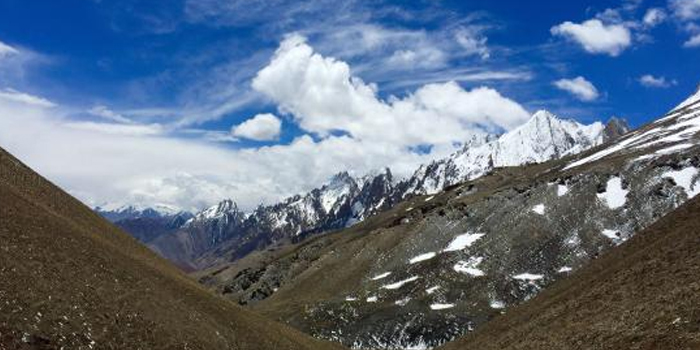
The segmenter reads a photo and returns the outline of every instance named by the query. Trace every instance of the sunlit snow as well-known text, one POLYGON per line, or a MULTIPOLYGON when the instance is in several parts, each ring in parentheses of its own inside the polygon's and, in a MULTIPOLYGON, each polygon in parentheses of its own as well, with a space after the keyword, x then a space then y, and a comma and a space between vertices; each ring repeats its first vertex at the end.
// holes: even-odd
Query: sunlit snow
POLYGON ((395 305, 401 306, 405 306, 411 299, 410 297, 408 297, 395 301, 395 305))
POLYGON ((431 294, 440 289, 440 286, 434 286, 432 287, 431 287, 425 290, 427 294, 431 294))
POLYGON ((459 251, 471 246, 475 242, 485 235, 481 233, 466 233, 456 236, 443 251, 447 252, 454 251, 459 251))
POLYGON ((684 189, 685 192, 689 199, 694 197, 700 193, 700 184, 695 184, 695 180, 698 174, 698 170, 694 167, 687 167, 683 169, 678 171, 670 171, 666 172, 661 176, 673 179, 676 184, 684 189))
POLYGON ((417 280, 420 277, 416 276, 413 276, 413 277, 390 284, 382 286, 381 288, 383 289, 387 289, 392 290, 401 288, 401 287, 407 283, 417 280))
POLYGON ((625 205, 626 201, 626 197, 629 191, 622 188, 622 180, 618 177, 613 177, 608 180, 605 192, 597 194, 597 197, 605 203, 608 207, 612 209, 616 209, 621 207, 625 205))
POLYGON ((600 232, 605 236, 613 240, 618 240, 620 239, 619 235, 619 231, 615 230, 608 229, 604 229, 600 232))
POLYGON ((438 254, 434 252, 429 252, 417 256, 409 260, 409 261, 410 264, 414 264, 423 261, 428 260, 433 258, 438 254))
POLYGON ((557 188, 557 194, 559 197, 563 196, 567 194, 569 190, 567 186, 565 185, 558 185, 557 188))
POLYGON ((494 309, 501 309, 505 308, 505 303, 501 301, 495 301, 495 300, 490 302, 490 307, 494 309))
POLYGON ((476 277, 484 276, 485 272, 476 267, 483 261, 483 257, 472 257, 467 261, 459 261, 452 267, 456 272, 463 273, 476 277))
POLYGON ((539 205, 535 205, 532 209, 532 211, 540 215, 544 215, 545 211, 546 208, 545 208, 544 204, 537 204, 539 205))
POLYGON ((514 279, 528 281, 540 280, 540 279, 544 278, 544 275, 538 274, 527 273, 523 273, 518 275, 513 276, 514 279))
POLYGON ((371 280, 379 280, 387 277, 392 274, 390 273, 392 272, 385 272, 371 278, 371 280))
POLYGON ((452 304, 449 304, 437 303, 435 304, 431 304, 430 306, 431 310, 441 310, 453 308, 456 305, 452 304))

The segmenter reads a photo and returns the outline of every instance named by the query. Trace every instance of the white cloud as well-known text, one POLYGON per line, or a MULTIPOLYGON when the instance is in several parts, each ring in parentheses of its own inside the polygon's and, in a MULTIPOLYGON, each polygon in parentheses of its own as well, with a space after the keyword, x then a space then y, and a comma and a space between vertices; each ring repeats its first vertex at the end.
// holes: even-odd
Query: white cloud
POLYGON ((667 17, 666 13, 663 9, 657 8, 651 8, 646 11, 642 21, 645 26, 650 27, 654 27, 663 22, 667 17))
POLYGON ((680 29, 690 35, 690 38, 684 42, 683 47, 690 48, 700 47, 700 23, 697 22, 700 20, 700 0, 669 0, 669 6, 676 23, 680 29))
POLYGON ((599 97, 599 93, 597 89, 591 82, 587 80, 583 77, 580 76, 573 79, 562 79, 554 82, 555 86, 560 89, 566 91, 570 93, 582 101, 591 101, 595 100, 599 97))
POLYGON ((151 136, 165 133, 163 129, 159 124, 141 125, 131 125, 108 123, 92 122, 88 121, 86 122, 67 122, 62 125, 66 127, 78 130, 92 131, 90 132, 112 135, 135 136, 151 136))
POLYGON ((688 21, 693 20, 700 19, 700 0, 670 0, 669 5, 673 12, 674 16, 684 21, 688 21))
POLYGON ((344 130, 357 139, 368 141, 390 142, 397 146, 408 146, 418 144, 450 143, 461 140, 473 131, 475 125, 508 129, 528 119, 528 113, 519 105, 489 88, 482 88, 466 91, 453 82, 429 85, 402 99, 391 97, 387 102, 378 99, 376 86, 366 83, 350 74, 350 67, 344 62, 322 56, 314 51, 301 36, 295 35, 289 37, 282 42, 269 65, 262 69, 253 81, 253 87, 277 103, 281 112, 292 114, 302 129, 324 136, 335 130, 344 130), (386 130, 394 131, 387 135, 386 130), (429 95, 434 99, 424 98, 429 95))
POLYGON ((235 136, 260 141, 268 141, 277 139, 279 137, 281 129, 281 120, 272 114, 267 113, 263 114, 259 114, 232 128, 232 134, 235 136))
POLYGON ((480 32, 472 27, 460 27, 455 33, 455 38, 461 47, 467 55, 477 55, 483 59, 488 59, 490 56, 490 51, 487 45, 487 38, 479 33, 480 32))
POLYGON ((1 59, 5 57, 18 54, 19 52, 18 50, 0 41, 0 59, 1 59))
POLYGON ((563 37, 576 42, 582 46, 587 52, 595 54, 607 54, 611 56, 617 56, 632 44, 632 39, 630 31, 627 27, 621 24, 605 24, 599 19, 591 19, 579 24, 568 21, 552 27, 550 31, 554 35, 563 37))
POLYGON ((126 123, 124 124, 132 123, 132 121, 121 114, 114 111, 105 106, 97 105, 99 106, 95 106, 88 111, 90 114, 112 121, 120 123, 126 123))
POLYGON ((639 78, 639 83, 645 87, 658 88, 667 88, 678 83, 674 80, 668 80, 664 77, 655 77, 649 74, 645 74, 639 78))
POLYGON ((29 94, 20 92, 13 89, 6 89, 1 91, 0 92, 0 99, 31 105, 38 107, 47 108, 53 107, 56 105, 54 103, 44 98, 29 94))
POLYGON ((693 36, 685 42, 684 43, 684 47, 690 48, 699 47, 700 47, 700 33, 693 36))

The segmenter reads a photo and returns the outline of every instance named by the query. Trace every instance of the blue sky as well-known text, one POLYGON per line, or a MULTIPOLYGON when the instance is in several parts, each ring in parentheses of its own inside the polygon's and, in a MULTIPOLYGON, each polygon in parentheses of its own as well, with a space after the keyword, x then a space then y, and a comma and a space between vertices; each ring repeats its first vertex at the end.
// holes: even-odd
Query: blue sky
POLYGON ((144 1, 73 0, 61 1, 4 0, 0 4, 0 92, 0 118, 7 126, 0 134, 2 145, 90 204, 122 202, 159 203, 194 209, 231 196, 247 208, 313 187, 338 170, 352 170, 359 174, 386 165, 402 176, 421 163, 449 153, 460 140, 474 132, 505 131, 523 122, 528 114, 542 108, 585 123, 622 115, 636 127, 658 117, 694 91, 700 80, 700 4, 699 0, 541 1, 536 4, 520 1, 290 1, 190 0, 144 1), (437 117, 445 123, 443 129, 432 126, 437 117))

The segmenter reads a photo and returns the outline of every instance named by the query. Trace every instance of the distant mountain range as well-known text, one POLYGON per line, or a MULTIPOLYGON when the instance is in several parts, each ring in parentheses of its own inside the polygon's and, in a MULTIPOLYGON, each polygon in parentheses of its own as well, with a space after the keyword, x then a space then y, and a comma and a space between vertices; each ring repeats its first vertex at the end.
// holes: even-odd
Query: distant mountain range
POLYGON ((434 194, 449 186, 485 175, 496 168, 541 162, 577 153, 602 144, 630 130, 624 121, 612 118, 606 126, 597 122, 586 126, 571 120, 561 119, 546 111, 538 111, 523 125, 502 135, 481 134, 466 141, 461 149, 450 156, 419 167, 411 177, 397 181, 388 168, 357 178, 343 172, 336 175, 326 184, 307 193, 294 196, 274 205, 260 206, 251 213, 243 213, 230 198, 195 215, 170 208, 136 208, 128 206, 111 210, 95 209, 102 215, 138 238, 165 257, 188 269, 199 269, 240 258, 253 251, 297 241, 314 234, 345 228, 387 209, 414 195, 434 194))

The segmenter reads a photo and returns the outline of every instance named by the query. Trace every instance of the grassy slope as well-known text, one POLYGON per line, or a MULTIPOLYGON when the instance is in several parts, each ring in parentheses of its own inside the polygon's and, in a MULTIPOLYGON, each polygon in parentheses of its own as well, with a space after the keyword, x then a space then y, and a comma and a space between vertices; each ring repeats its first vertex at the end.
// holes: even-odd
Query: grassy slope
POLYGON ((265 319, 212 295, 167 262, 35 173, 0 148, 0 349, 18 349, 27 348, 44 349, 61 348, 136 349, 333 349, 335 345, 319 342, 289 328, 265 319))
POLYGON ((442 349, 633 349, 700 349, 700 198, 697 198, 665 217, 617 249, 612 250, 582 270, 549 287, 534 299, 520 306, 508 310, 507 314, 494 319, 471 335, 446 345, 442 349))

